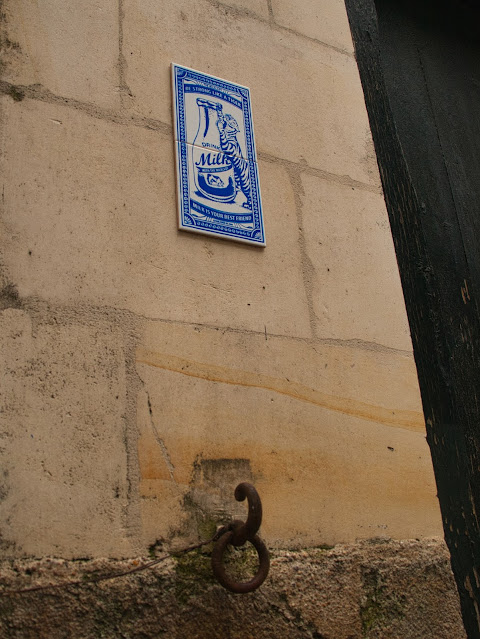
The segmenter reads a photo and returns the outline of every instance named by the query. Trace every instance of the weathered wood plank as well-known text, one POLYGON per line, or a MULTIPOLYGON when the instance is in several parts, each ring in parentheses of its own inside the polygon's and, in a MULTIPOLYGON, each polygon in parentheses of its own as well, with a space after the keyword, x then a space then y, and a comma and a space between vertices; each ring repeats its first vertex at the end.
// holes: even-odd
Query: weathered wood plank
POLYGON ((477 515, 480 511, 480 312, 480 214, 479 141, 480 101, 474 87, 480 86, 480 48, 469 40, 474 36, 471 25, 460 34, 462 16, 455 15, 450 30, 448 23, 448 3, 444 3, 433 24, 426 12, 414 15, 399 3, 368 0, 346 0, 347 7, 399 265, 412 338, 445 533, 460 597, 464 622, 469 639, 480 638, 480 527, 477 515))

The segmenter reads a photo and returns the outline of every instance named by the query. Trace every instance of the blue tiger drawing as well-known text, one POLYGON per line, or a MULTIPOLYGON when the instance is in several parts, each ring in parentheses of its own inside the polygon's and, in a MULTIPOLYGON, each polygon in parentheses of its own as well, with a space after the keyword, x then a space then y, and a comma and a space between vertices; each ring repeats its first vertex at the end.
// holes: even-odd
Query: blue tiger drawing
POLYGON ((217 105, 218 118, 216 123, 219 131, 220 139, 220 147, 222 151, 228 159, 232 166, 234 173, 237 192, 241 190, 246 198, 246 202, 243 203, 243 207, 251 209, 251 196, 250 179, 248 161, 244 159, 239 143, 237 139, 237 134, 240 130, 237 122, 234 117, 229 114, 223 114, 221 105, 217 105))

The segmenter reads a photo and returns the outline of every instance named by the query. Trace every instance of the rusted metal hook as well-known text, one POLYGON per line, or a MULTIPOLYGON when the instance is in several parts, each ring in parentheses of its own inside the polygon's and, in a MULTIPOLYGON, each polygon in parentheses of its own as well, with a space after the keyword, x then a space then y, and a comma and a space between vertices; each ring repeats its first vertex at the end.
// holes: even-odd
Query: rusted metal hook
POLYGON ((270 562, 267 548, 257 533, 262 521, 262 507, 260 498, 254 486, 244 481, 235 488, 235 497, 237 501, 248 500, 249 511, 247 521, 234 520, 219 538, 214 547, 211 560, 214 574, 219 582, 227 589, 235 593, 246 593, 257 589, 264 581, 268 575, 270 562), (246 543, 249 540, 257 550, 259 561, 259 568, 256 575, 249 581, 240 583, 233 580, 226 572, 222 562, 224 553, 228 543, 237 547, 246 543))
POLYGON ((248 517, 245 523, 239 520, 235 520, 232 524, 234 534, 231 543, 235 546, 240 546, 245 544, 247 540, 251 540, 256 534, 260 527, 262 519, 262 506, 260 498, 254 486, 246 482, 242 482, 236 487, 234 495, 237 501, 241 501, 248 500, 248 517))

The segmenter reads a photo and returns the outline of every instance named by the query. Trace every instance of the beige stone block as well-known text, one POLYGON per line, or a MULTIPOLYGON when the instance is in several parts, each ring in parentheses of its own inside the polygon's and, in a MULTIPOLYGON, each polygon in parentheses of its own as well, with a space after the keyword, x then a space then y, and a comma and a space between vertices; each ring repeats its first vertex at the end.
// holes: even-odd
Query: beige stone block
POLYGON ((272 7, 275 23, 286 28, 290 28, 297 32, 343 51, 353 53, 353 45, 344 0, 302 0, 301 4, 292 0, 272 0, 272 7))
POLYGON ((148 546, 168 537, 171 533, 172 523, 181 521, 184 517, 183 500, 187 488, 173 481, 173 468, 166 448, 154 419, 150 398, 144 389, 138 393, 137 410, 138 442, 137 447, 138 461, 141 472, 139 487, 141 528, 144 546, 148 546))
POLYGON ((184 0, 160 5, 153 0, 127 0, 125 4, 124 39, 124 54, 127 60, 126 81, 133 95, 132 108, 136 113, 168 122, 172 122, 171 73, 170 64, 174 62, 249 87, 251 92, 257 151, 296 162, 305 162, 314 167, 377 185, 379 181, 375 163, 364 100, 355 60, 351 57, 247 15, 238 15, 206 0, 184 0))
POLYGON ((0 331, 2 359, 1 381, 3 410, 1 428, 2 506, 1 512, 2 550, 6 555, 54 555, 67 557, 91 555, 123 556, 131 551, 126 532, 127 480, 125 439, 125 377, 122 332, 105 323, 91 321, 88 325, 51 323, 33 325, 28 315, 21 310, 7 309, 0 314, 0 331))
MULTIPOLYGON (((219 523, 237 506, 232 493, 239 480, 253 481, 260 492, 264 507, 263 533, 271 545, 306 546, 379 536, 407 538, 441 534, 441 524, 429 452, 425 440, 424 426, 413 358, 400 353, 269 336, 267 340, 258 335, 149 322, 137 351, 137 370, 143 382, 151 410, 151 424, 145 426, 140 457, 141 492, 162 499, 167 481, 173 490, 182 490, 192 518, 186 521, 171 509, 170 528, 174 537, 181 532, 198 533, 198 521, 211 518, 219 523), (207 497, 217 486, 222 488, 222 500, 207 497), (199 486, 201 472, 210 476, 207 488, 199 486)), ((144 514, 144 526, 148 525, 148 514, 144 514)))
POLYGON ((2 12, 5 17, 3 24, 2 79, 14 84, 25 85, 39 84, 57 95, 112 108, 119 106, 119 76, 118 65, 119 47, 118 0, 43 0, 39 2, 32 0, 6 0, 2 4, 2 12))
POLYGON ((318 336, 322 338, 357 339, 390 347, 411 351, 411 341, 393 243, 383 196, 303 174, 302 179, 303 190, 303 220, 307 254, 310 258, 315 272, 312 289, 318 336))
POLYGON ((268 0, 227 0, 226 2, 222 2, 223 5, 235 9, 245 10, 251 12, 264 19, 268 19, 269 17, 268 0))
POLYGON ((26 100, 19 104, 5 97, 4 117, 7 134, 3 157, 5 211, 3 217, 5 262, 12 282, 17 285, 21 296, 38 296, 55 302, 105 304, 150 317, 274 333, 310 336, 309 315, 303 283, 294 195, 283 166, 262 162, 259 166, 268 247, 264 249, 178 231, 173 140, 157 131, 131 126, 122 126, 88 116, 73 109, 26 100))

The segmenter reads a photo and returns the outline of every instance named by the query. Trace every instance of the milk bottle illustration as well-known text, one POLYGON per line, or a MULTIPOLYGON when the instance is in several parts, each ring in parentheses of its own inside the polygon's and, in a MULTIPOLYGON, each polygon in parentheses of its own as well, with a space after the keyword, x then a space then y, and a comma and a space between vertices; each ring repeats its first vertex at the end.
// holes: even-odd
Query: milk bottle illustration
POLYGON ((199 192, 207 199, 219 202, 234 202, 237 192, 236 181, 233 167, 231 162, 221 149, 220 140, 220 135, 217 122, 222 115, 222 107, 220 103, 201 98, 196 99, 199 111, 199 126, 194 142, 193 151, 193 164, 195 184, 199 192))

